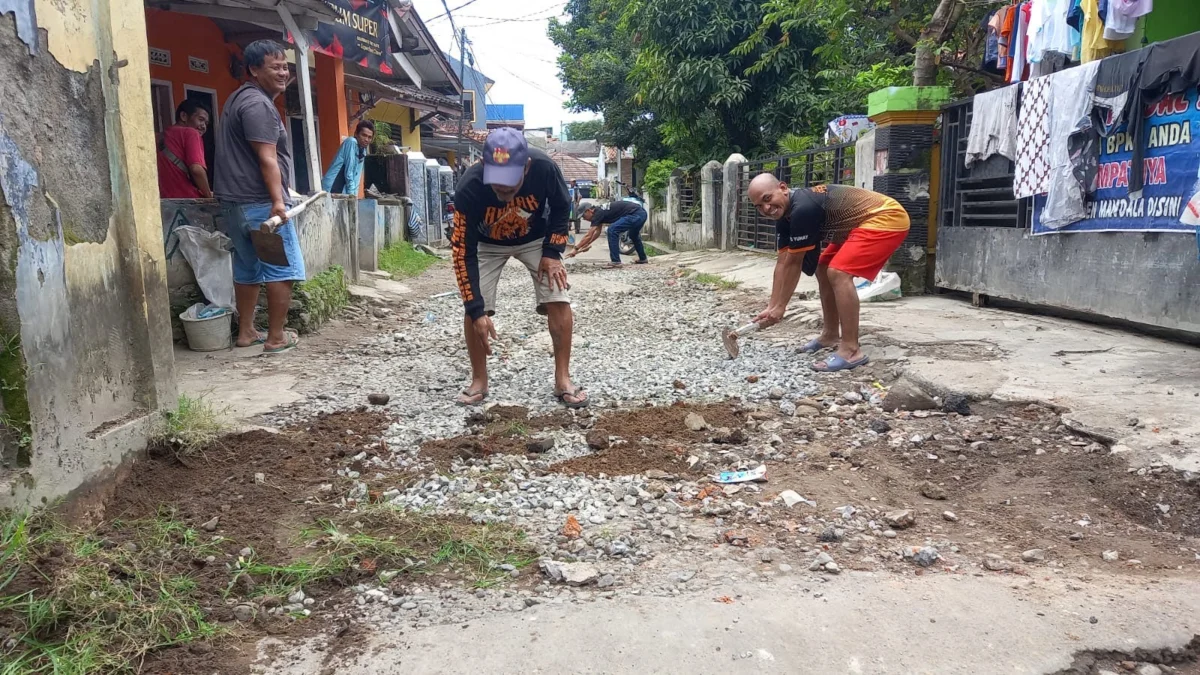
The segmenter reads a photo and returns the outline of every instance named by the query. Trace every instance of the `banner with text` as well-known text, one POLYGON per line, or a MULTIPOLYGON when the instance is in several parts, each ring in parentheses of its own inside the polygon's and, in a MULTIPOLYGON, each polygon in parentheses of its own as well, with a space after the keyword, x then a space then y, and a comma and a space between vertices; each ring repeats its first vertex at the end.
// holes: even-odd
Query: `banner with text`
POLYGON ((1046 196, 1035 198, 1033 231, 1034 235, 1069 232, 1102 232, 1125 231, 1195 233, 1195 227, 1183 221, 1190 200, 1200 191, 1200 97, 1195 89, 1186 94, 1167 97, 1147 109, 1145 131, 1144 189, 1140 199, 1130 199, 1128 187, 1133 141, 1121 126, 1110 138, 1101 138, 1096 193, 1090 196, 1088 218, 1057 230, 1041 225, 1041 214, 1046 196))
POLYGON ((336 24, 320 23, 315 31, 313 49, 322 53, 356 63, 361 66, 389 75, 393 73, 389 60, 390 43, 388 17, 388 6, 386 0, 323 0, 338 16, 336 24))

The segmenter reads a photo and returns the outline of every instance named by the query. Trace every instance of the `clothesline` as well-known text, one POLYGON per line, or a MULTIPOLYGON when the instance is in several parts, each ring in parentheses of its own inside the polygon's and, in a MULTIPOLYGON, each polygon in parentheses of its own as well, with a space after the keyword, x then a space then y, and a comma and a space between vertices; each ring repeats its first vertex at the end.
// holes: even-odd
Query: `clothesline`
MULTIPOLYGON (((1136 213, 1128 218, 1153 218, 1155 231, 1177 231, 1181 219, 1180 206, 1192 203, 1200 214, 1200 191, 1195 146, 1187 133, 1175 133, 1182 123, 1190 128, 1195 101, 1186 98, 1200 83, 1200 32, 1123 54, 1118 54, 978 95, 967 143, 966 167, 997 154, 1015 161, 1013 191, 1016 198, 1038 197, 1034 234, 1062 231, 1087 218, 1114 218, 1096 213, 1136 213), (1121 130, 1132 142, 1117 144, 1103 142, 1121 130), (1156 121, 1148 121, 1145 112, 1157 104, 1156 121), (1153 191, 1143 200, 1143 185, 1153 186, 1153 191)), ((1085 226, 1095 230, 1106 224, 1085 226)))

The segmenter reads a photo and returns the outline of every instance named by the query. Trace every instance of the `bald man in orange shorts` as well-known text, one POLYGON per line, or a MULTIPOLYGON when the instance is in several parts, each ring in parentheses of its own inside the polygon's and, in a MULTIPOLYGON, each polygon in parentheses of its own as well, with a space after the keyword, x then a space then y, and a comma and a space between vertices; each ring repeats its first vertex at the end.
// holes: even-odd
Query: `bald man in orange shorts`
POLYGON ((827 348, 836 348, 835 353, 811 367, 820 372, 851 370, 870 362, 859 345, 859 301, 854 277, 874 280, 906 238, 910 225, 909 216, 900 204, 890 197, 857 187, 833 185, 793 189, 770 173, 762 173, 751 181, 748 192, 751 200, 762 216, 776 220, 778 256, 769 306, 753 320, 765 329, 781 321, 802 273, 815 274, 818 280, 823 316, 823 332, 800 349, 805 353, 814 353, 827 348))

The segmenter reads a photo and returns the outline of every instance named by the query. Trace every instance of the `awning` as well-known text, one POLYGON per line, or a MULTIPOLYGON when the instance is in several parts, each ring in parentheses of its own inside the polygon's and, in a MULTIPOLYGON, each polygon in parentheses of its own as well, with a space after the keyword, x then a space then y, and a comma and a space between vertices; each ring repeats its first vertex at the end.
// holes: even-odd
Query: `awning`
POLYGON ((322 0, 221 0, 217 1, 195 0, 172 0, 164 2, 156 0, 147 0, 145 6, 160 9, 252 24, 284 32, 288 30, 276 7, 282 6, 290 12, 301 30, 315 30, 318 22, 336 21, 337 16, 333 9, 322 0))
POLYGON ((462 114, 462 108, 459 101, 440 94, 406 85, 385 83, 381 80, 345 73, 345 85, 361 91, 373 93, 385 100, 424 112, 458 116, 462 114))

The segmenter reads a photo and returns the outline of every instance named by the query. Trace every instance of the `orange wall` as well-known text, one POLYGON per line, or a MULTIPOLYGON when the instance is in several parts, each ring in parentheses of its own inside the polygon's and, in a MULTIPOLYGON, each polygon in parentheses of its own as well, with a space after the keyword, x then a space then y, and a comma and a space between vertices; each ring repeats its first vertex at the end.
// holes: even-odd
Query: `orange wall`
POLYGON ((214 22, 205 17, 146 8, 147 38, 150 47, 167 50, 171 53, 171 67, 150 66, 151 79, 171 82, 173 102, 176 107, 185 99, 184 85, 191 85, 217 91, 217 116, 229 97, 241 83, 230 74, 231 54, 237 53, 236 45, 226 45, 223 33, 214 22), (189 55, 209 61, 209 74, 192 71, 189 67, 189 55))

